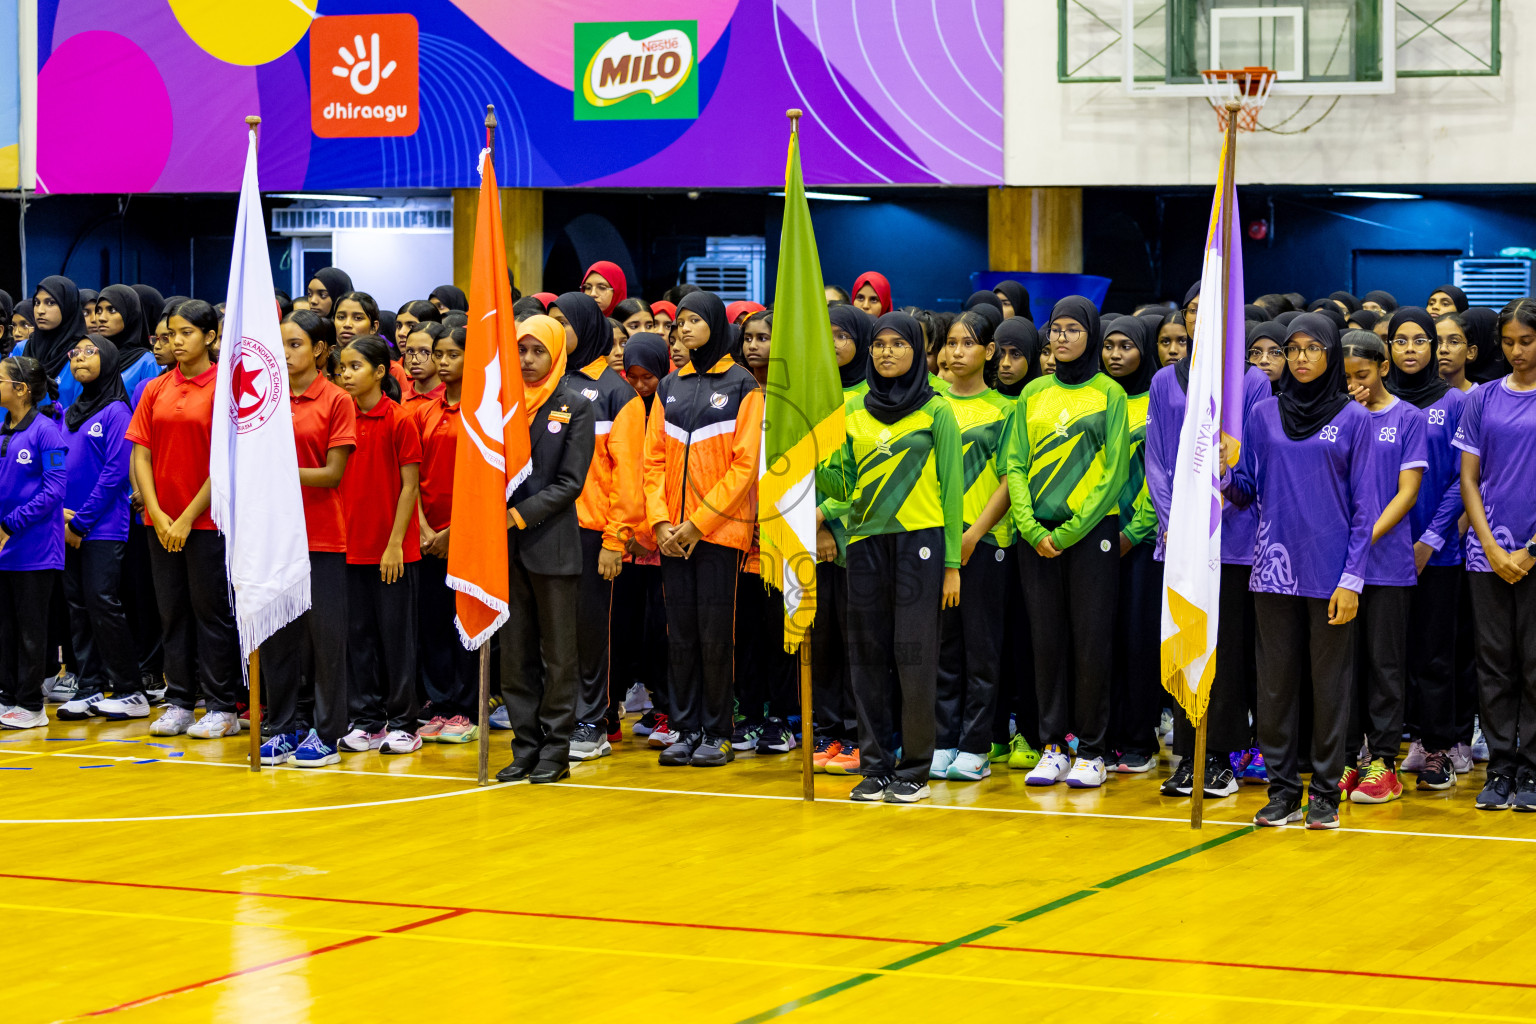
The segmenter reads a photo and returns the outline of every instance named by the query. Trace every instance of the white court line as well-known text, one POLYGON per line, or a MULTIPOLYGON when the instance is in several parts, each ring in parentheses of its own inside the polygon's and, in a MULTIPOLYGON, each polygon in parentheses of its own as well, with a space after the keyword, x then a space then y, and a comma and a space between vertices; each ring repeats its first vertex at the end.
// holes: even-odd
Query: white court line
MULTIPOLYGON (((170 758, 152 756, 136 757, 129 755, 102 755, 55 751, 17 751, 0 752, 24 756, 47 757, 66 757, 79 759, 104 761, 149 762, 172 765, 202 765, 249 770, 249 763, 245 761, 216 761, 204 759, 170 758)), ((340 775, 352 778, 367 776, 374 777, 402 778, 472 783, 477 781, 474 777, 430 775, 418 773, 377 772, 331 768, 302 768, 291 765, 263 765, 261 771, 280 771, 295 772, 311 775, 340 775)))
POLYGON ((0 819, 0 824, 34 825, 41 824, 108 824, 250 817, 269 815, 306 813, 375 807, 457 797, 483 792, 492 792, 496 787, 477 787, 412 797, 335 805, 228 812, 150 816, 41 819, 0 819))

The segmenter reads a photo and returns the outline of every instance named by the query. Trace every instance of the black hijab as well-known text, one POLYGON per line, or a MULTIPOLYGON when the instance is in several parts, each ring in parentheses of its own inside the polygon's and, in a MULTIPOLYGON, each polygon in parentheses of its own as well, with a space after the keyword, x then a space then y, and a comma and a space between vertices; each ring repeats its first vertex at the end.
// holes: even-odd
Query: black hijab
MULTIPOLYGON (((1256 340, 1263 339, 1271 340, 1283 349, 1290 328, 1276 321, 1269 321, 1254 325, 1254 329, 1248 336, 1247 346, 1251 347, 1256 340)), ((1283 372, 1281 378, 1271 382, 1271 393, 1276 394, 1280 393, 1281 384, 1285 377, 1283 372)), ((1181 386, 1187 391, 1187 380, 1188 370, 1184 368, 1182 372, 1181 386)), ((1184 365, 1181 360, 1180 367, 1184 365)))
POLYGON ((1308 312, 1314 315, 1320 315, 1328 318, 1335 328, 1336 332, 1341 334, 1348 327, 1344 314, 1340 312, 1332 300, 1326 299, 1315 300, 1308 312))
POLYGON ((1144 394, 1149 390, 1152 377, 1159 368, 1155 333, 1149 334, 1146 323, 1142 318, 1134 316, 1121 316, 1109 322, 1105 328, 1105 336, 1114 333, 1123 333, 1134 343, 1141 356, 1138 368, 1125 377, 1112 377, 1123 389, 1128 397, 1144 394))
POLYGON ((1435 288, 1431 293, 1431 297, 1437 293, 1443 293, 1452 299, 1456 312, 1465 312, 1469 306, 1469 302, 1464 291, 1456 286, 1448 284, 1435 288))
POLYGON ((1202 282, 1198 279, 1187 291, 1182 304, 1182 308, 1187 308, 1194 299, 1199 296, 1202 282))
POLYGON ((884 314, 874 322, 873 333, 878 334, 881 330, 890 329, 904 338, 912 349, 912 361, 907 371, 899 377, 887 378, 878 373, 872 358, 867 361, 866 378, 870 389, 864 397, 865 408, 881 423, 893 424, 923 406, 935 394, 928 381, 928 368, 922 327, 915 318, 899 311, 884 314))
POLYGON ((1372 331, 1380 321, 1383 315, 1373 310, 1368 310, 1362 309, 1351 312, 1346 319, 1346 323, 1353 323, 1363 330, 1372 331))
POLYGON ((849 304, 840 304, 829 309, 829 318, 832 326, 840 328, 852 337, 855 345, 855 354, 848 363, 838 368, 841 384, 844 389, 850 388, 865 380, 870 348, 874 331, 874 321, 863 310, 849 304))
POLYGON ((992 290, 977 290, 970 295, 964 304, 963 310, 968 311, 980 305, 984 304, 992 306, 1000 313, 1002 312, 1001 302, 992 290))
POLYGON ((1420 326, 1428 337, 1431 349, 1427 367, 1411 375, 1399 369, 1394 359, 1390 364, 1386 387, 1389 392, 1421 409, 1428 408, 1449 390, 1449 384, 1439 375, 1436 355, 1437 335, 1434 319, 1422 307, 1404 306, 1394 312, 1388 326, 1388 343, 1401 325, 1410 322, 1420 326))
POLYGON ((1009 397, 1017 397, 1028 383, 1040 375, 1039 360, 1042 345, 1038 330, 1032 321, 1022 316, 1015 316, 1005 320, 994 331, 993 341, 1000 346, 1005 343, 1020 350, 1024 356, 1027 368, 1024 377, 1015 385, 1005 385, 999 382, 997 386, 999 393, 1009 397))
POLYGON ((1283 326, 1287 326, 1298 317, 1303 315, 1302 311, 1293 310, 1281 313, 1275 317, 1275 321, 1283 326))
POLYGON ((1062 384, 1073 386, 1085 383, 1102 370, 1102 339, 1099 313, 1093 303, 1084 297, 1073 295, 1059 300, 1053 308, 1050 319, 1052 323, 1059 318, 1070 318, 1080 324, 1086 332, 1086 343, 1083 355, 1067 363, 1057 358, 1055 375, 1062 384))
POLYGON ((1255 304, 1248 304, 1244 306, 1244 320, 1252 322, 1263 322, 1270 319, 1269 311, 1263 306, 1255 304))
MULTIPOLYGON (((660 380, 672 372, 669 347, 665 339, 657 334, 649 332, 636 332, 627 340, 624 350, 624 367, 626 371, 634 367, 642 368, 660 380)), ((648 415, 654 398, 654 393, 642 399, 648 415)))
POLYGON ((133 284, 132 288, 139 298, 147 335, 152 338, 160 320, 165 316, 166 299, 158 290, 151 286, 144 284, 133 284))
POLYGON ((562 293, 552 305, 559 308, 569 322, 576 337, 576 345, 568 359, 568 368, 572 371, 581 370, 597 360, 606 357, 613 347, 613 333, 604 314, 594 299, 578 291, 562 293))
POLYGON ((436 287, 428 297, 437 299, 450 310, 468 311, 469 307, 468 301, 464 291, 453 285, 447 284, 436 287))
POLYGON ((1499 379, 1508 374, 1509 369, 1503 354, 1497 326, 1498 313, 1487 307, 1469 307, 1460 315, 1467 326, 1465 331, 1468 344, 1478 347, 1478 358, 1467 364, 1465 371, 1467 378, 1475 383, 1488 383, 1499 379))
POLYGON ((710 333, 709 339, 699 348, 689 350, 690 361, 696 373, 707 373, 723 358, 729 354, 734 339, 722 300, 712 292, 700 290, 686 294, 678 304, 679 318, 685 310, 693 312, 705 321, 710 333))
POLYGON ((119 349, 111 340, 101 335, 91 334, 87 338, 98 348, 100 355, 100 372, 96 378, 83 384, 80 396, 66 409, 64 417, 66 426, 71 433, 78 431, 87 420, 114 402, 120 401, 130 405, 130 398, 121 377, 119 349))
POLYGON ((1013 307, 1015 316, 1032 321, 1032 313, 1030 307, 1030 297, 1028 292, 1020 282, 1010 279, 1001 282, 994 288, 994 293, 1000 291, 1007 297, 1009 302, 1013 307))
POLYGON ((1345 371, 1338 329, 1330 318, 1312 312, 1296 318, 1287 330, 1285 344, 1289 345, 1297 334, 1306 333, 1325 349, 1326 366, 1321 375, 1313 381, 1302 383, 1292 376, 1288 360, 1281 377, 1281 390, 1278 398, 1280 419, 1286 435, 1292 440, 1301 441, 1311 437, 1332 420, 1351 400, 1345 390, 1345 371))
POLYGON ((118 350, 118 357, 130 365, 144 353, 150 350, 150 328, 146 326, 146 319, 136 291, 127 285, 114 284, 108 286, 101 291, 99 299, 105 300, 115 307, 122 317, 124 328, 116 334, 107 336, 118 350))
POLYGON ((968 311, 974 312, 988 321, 989 325, 994 332, 1000 326, 1004 319, 1000 304, 984 303, 979 303, 968 311))
POLYGON ((1342 302, 1350 313, 1362 309, 1361 300, 1351 293, 1342 290, 1333 292, 1329 295, 1329 299, 1338 302, 1342 302))
POLYGON ((1398 302, 1392 294, 1383 290, 1373 290, 1366 293, 1362 298, 1362 302, 1374 302, 1389 314, 1398 308, 1398 302))
POLYGON ((318 279, 325 287, 332 304, 332 310, 342 296, 354 290, 354 286, 350 277, 347 273, 335 267, 326 267, 319 270, 313 275, 313 279, 318 279))
POLYGON ((38 290, 46 292, 53 297, 60 309, 61 319, 58 327, 50 329, 37 328, 27 343, 26 354, 39 360, 48 376, 56 379, 68 363, 68 352, 75 342, 87 336, 79 291, 74 282, 66 277, 54 275, 45 278, 38 284, 38 290))
POLYGON ((11 338, 12 334, 12 318, 15 304, 8 292, 0 288, 0 351, 7 357, 12 346, 11 338))

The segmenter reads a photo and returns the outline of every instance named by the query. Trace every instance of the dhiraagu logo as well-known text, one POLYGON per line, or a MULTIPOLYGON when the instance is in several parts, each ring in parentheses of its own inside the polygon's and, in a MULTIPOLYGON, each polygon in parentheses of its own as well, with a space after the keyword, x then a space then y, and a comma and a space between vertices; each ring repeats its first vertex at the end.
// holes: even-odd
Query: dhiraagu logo
POLYGON ((697 21, 574 23, 574 120, 694 119, 698 118, 697 21))

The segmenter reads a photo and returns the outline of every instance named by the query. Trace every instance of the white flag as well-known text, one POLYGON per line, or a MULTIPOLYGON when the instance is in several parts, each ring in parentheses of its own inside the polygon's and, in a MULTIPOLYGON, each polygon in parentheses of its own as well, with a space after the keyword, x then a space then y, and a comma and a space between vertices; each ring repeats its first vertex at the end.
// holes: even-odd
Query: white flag
POLYGON ((251 131, 241 190, 214 399, 210 464, 212 518, 225 537, 227 566, 242 652, 247 658, 268 636, 311 608, 310 567, 284 356, 257 179, 256 135, 251 131))

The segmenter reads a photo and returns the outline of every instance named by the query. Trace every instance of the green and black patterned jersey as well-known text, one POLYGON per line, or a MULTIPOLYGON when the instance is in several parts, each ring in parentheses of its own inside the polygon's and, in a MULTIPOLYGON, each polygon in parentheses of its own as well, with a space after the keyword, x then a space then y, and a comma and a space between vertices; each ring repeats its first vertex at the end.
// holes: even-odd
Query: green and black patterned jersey
MULTIPOLYGON (((942 396, 949 402, 961 433, 965 487, 963 522, 966 528, 972 526, 982 514, 1004 477, 1015 402, 991 388, 971 396, 957 396, 951 391, 942 396)), ((1013 542, 1015 533, 1010 516, 1005 515, 983 539, 999 547, 1009 547, 1013 542)))
POLYGON ((1130 441, 1127 478, 1117 501, 1121 531, 1134 544, 1149 542, 1154 538, 1157 524, 1156 512, 1147 489, 1144 459, 1144 448, 1149 402, 1149 392, 1126 398, 1130 441))
MULTIPOLYGON (((837 544, 838 554, 834 564, 845 566, 847 539, 846 517, 851 503, 844 499, 834 499, 827 496, 818 486, 818 508, 822 513, 824 523, 837 544)), ((867 380, 860 379, 856 384, 844 388, 845 406, 848 399, 866 394, 869 388, 867 380)))
POLYGON ((953 412, 945 399, 935 396, 918 409, 892 424, 882 423, 866 410, 862 394, 851 397, 846 404, 846 439, 842 449, 817 470, 818 489, 832 498, 848 500, 847 524, 849 545, 868 537, 938 527, 945 529, 945 567, 960 567, 964 477, 960 435, 953 412))
POLYGON ((1008 462, 1008 480, 1015 526, 1032 548, 1049 535, 1060 550, 1076 543, 1106 516, 1117 513, 1117 500, 1128 475, 1129 434, 1127 400, 1123 389, 1106 374, 1098 373, 1085 383, 1073 386, 1061 384, 1053 374, 1030 381, 1018 398, 1008 462), (1042 520, 1061 524, 1051 531, 1041 524, 1042 520))

